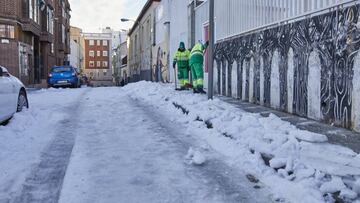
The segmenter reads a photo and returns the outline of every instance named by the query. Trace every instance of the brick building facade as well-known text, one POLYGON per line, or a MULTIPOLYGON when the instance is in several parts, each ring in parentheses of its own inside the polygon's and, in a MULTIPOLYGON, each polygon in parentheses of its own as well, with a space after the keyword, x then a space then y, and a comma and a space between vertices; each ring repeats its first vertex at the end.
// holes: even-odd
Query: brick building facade
POLYGON ((70 18, 70 5, 68 0, 0 0, 0 65, 7 67, 12 74, 20 79, 24 84, 32 86, 38 84, 45 85, 48 73, 52 66, 65 64, 67 60, 67 56, 70 52, 69 30, 70 26, 69 22, 70 18))
POLYGON ((112 33, 83 33, 84 41, 84 53, 85 57, 84 64, 84 68, 85 73, 90 80, 91 84, 95 86, 113 86, 112 78, 112 74, 111 55, 112 33))

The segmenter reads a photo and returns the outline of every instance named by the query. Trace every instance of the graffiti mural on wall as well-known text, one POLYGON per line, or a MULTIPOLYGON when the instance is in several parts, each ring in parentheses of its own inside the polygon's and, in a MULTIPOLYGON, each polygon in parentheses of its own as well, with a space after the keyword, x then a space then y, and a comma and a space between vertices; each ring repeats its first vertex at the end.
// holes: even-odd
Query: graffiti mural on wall
POLYGON ((237 97, 249 101, 249 97, 252 102, 270 107, 274 101, 270 99, 276 99, 276 108, 306 117, 310 114, 318 119, 346 127, 351 127, 352 109, 352 84, 354 68, 354 61, 360 48, 360 28, 358 22, 360 5, 356 4, 350 7, 342 8, 320 15, 249 34, 236 37, 217 43, 214 60, 217 65, 217 84, 221 84, 222 89, 218 88, 218 92, 224 95, 231 96, 232 87, 231 76, 234 61, 237 65, 237 97), (309 66, 319 65, 319 71, 309 71, 309 66), (317 88, 308 86, 316 83, 320 83, 317 88), (319 81, 309 81, 309 79, 319 78, 319 81), (249 81, 254 83, 249 86, 249 81), (314 98, 317 93, 319 98, 314 98), (273 88, 279 88, 275 92, 273 88), (307 91, 319 91, 310 93, 307 91), (274 74, 274 70, 279 72, 274 74))
POLYGON ((152 77, 153 81, 160 82, 169 82, 168 73, 169 55, 160 48, 162 47, 159 47, 157 51, 156 58, 156 59, 153 65, 152 72, 152 77))

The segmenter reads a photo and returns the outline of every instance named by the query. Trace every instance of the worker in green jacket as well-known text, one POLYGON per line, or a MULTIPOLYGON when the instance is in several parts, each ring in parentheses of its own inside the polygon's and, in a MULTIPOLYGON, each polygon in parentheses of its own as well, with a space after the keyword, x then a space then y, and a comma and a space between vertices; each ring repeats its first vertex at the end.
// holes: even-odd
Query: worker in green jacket
POLYGON ((204 62, 204 53, 208 46, 208 41, 204 44, 203 44, 199 42, 195 45, 191 51, 190 56, 190 65, 192 74, 193 86, 194 93, 198 93, 205 94, 207 93, 203 90, 204 76, 203 64, 204 62))
POLYGON ((190 51, 185 48, 185 44, 184 42, 180 42, 179 48, 175 55, 173 62, 173 68, 175 69, 177 63, 178 69, 178 78, 180 83, 181 89, 181 90, 185 90, 190 86, 189 81, 189 69, 190 71, 189 65, 189 61, 190 51))

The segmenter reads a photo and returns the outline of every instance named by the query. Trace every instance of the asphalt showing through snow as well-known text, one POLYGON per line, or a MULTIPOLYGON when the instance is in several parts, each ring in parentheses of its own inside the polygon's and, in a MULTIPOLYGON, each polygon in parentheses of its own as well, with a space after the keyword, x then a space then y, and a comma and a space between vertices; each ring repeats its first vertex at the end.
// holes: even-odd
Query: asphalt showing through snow
MULTIPOLYGON (((171 163, 182 167, 171 171, 171 173, 178 173, 184 168, 185 177, 179 174, 174 180, 183 178, 188 180, 178 180, 184 182, 193 182, 197 184, 190 186, 168 185, 169 188, 165 185, 151 181, 155 168, 166 166, 158 165, 153 169, 149 168, 151 173, 149 178, 141 177, 145 174, 136 174, 140 176, 129 183, 125 183, 125 187, 137 187, 144 188, 154 184, 155 193, 159 193, 159 198, 165 197, 164 192, 170 196, 168 200, 157 199, 161 202, 184 202, 193 199, 202 201, 201 195, 208 194, 214 202, 271 202, 271 196, 267 188, 258 183, 251 183, 240 169, 230 167, 223 161, 223 157, 210 148, 205 153, 210 156, 206 163, 200 166, 187 163, 184 157, 190 147, 199 148, 202 143, 193 136, 188 135, 180 130, 186 128, 186 124, 177 123, 169 120, 154 108, 138 100, 123 97, 123 101, 117 101, 108 105, 129 105, 123 108, 141 115, 139 119, 143 120, 145 126, 151 126, 151 129, 147 129, 148 135, 144 135, 149 143, 153 143, 158 146, 144 145, 144 150, 151 150, 144 153, 147 155, 138 159, 145 163, 130 162, 126 160, 121 160, 135 165, 122 168, 122 170, 136 169, 143 166, 148 168, 153 164, 164 164, 163 159, 171 158, 171 163), (155 158, 151 157, 163 151, 170 153, 161 158, 155 158)), ((97 153, 103 150, 115 150, 114 146, 110 146, 98 135, 106 133, 104 139, 116 139, 116 133, 122 133, 115 126, 120 116, 107 117, 109 123, 114 130, 104 131, 102 124, 91 123, 85 115, 84 112, 91 111, 97 115, 101 104, 93 104, 94 96, 87 96, 101 89, 87 88, 72 105, 62 111, 68 115, 58 125, 56 135, 42 153, 39 164, 32 168, 16 198, 9 201, 16 203, 29 203, 38 202, 55 203, 61 201, 62 195, 65 202, 68 190, 63 194, 63 189, 67 175, 69 164, 71 166, 74 147, 79 144, 76 136, 81 137, 80 141, 91 139, 82 144, 89 152, 83 152, 91 159, 93 155, 96 159, 92 161, 96 166, 103 164, 104 168, 115 170, 123 165, 114 161, 125 155, 116 155, 117 151, 104 152, 104 157, 97 153), (91 131, 90 127, 96 127, 91 131), (81 128, 86 131, 77 130, 81 128), (110 158, 115 160, 106 160, 110 158)), ((124 184, 123 180, 114 180, 117 176, 105 173, 96 175, 102 180, 87 191, 100 191, 105 189, 100 186, 119 188, 124 186, 110 184, 124 184)), ((125 151, 128 146, 123 142, 127 139, 136 139, 137 136, 124 135, 120 140, 111 143, 125 151)), ((87 167, 95 167, 90 165, 82 166, 83 170, 92 172, 101 170, 87 167)), ((108 116, 114 113, 122 114, 109 106, 103 109, 109 111, 108 116)), ((141 136, 141 132, 137 132, 138 127, 130 128, 141 136)), ((125 153, 138 153, 129 146, 130 151, 125 153)), ((161 178, 170 178, 163 174, 160 174, 161 178)), ((121 89, 114 88, 113 91, 121 91, 121 89)), ((129 141, 130 145, 138 141, 129 141)), ((100 199, 104 197, 94 194, 100 199)), ((84 191, 86 187, 78 189, 84 191)), ((126 115, 121 119, 127 119, 126 115)), ((91 183, 86 185, 90 187, 91 183)))
POLYGON ((57 131, 58 132, 54 139, 42 154, 40 163, 34 168, 26 180, 19 195, 15 199, 9 202, 20 203, 45 202, 47 203, 58 202, 63 182, 73 147, 75 143, 76 132, 77 122, 76 124, 77 115, 80 109, 81 99, 84 95, 85 91, 75 103, 64 110, 68 115, 68 117, 60 122, 57 131))

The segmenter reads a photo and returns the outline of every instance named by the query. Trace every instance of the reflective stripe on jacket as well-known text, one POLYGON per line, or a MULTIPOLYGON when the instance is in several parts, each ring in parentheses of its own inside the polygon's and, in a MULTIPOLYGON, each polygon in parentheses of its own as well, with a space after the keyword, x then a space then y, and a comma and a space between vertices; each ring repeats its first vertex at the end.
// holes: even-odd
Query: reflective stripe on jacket
POLYGON ((193 48, 191 51, 190 56, 191 57, 196 54, 204 55, 203 54, 204 50, 204 46, 200 43, 197 43, 193 48))
POLYGON ((190 56, 190 67, 192 64, 199 63, 203 64, 204 56, 204 52, 206 48, 205 46, 200 43, 197 43, 193 48, 191 51, 190 56))

